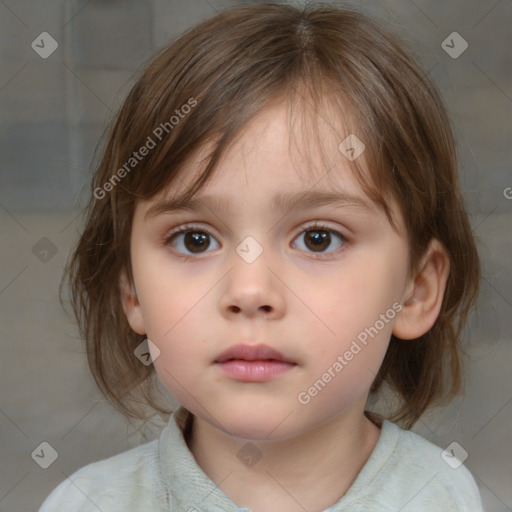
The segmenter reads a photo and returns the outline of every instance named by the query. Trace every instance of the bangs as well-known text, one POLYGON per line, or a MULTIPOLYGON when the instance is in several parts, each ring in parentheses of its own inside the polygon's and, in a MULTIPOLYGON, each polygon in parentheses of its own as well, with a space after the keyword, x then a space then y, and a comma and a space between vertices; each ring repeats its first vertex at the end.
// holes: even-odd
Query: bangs
MULTIPOLYGON (((347 95, 333 82, 323 76, 321 81, 308 82, 302 78, 292 85, 288 84, 283 90, 266 91, 266 97, 251 117, 241 114, 239 109, 230 110, 228 106, 217 114, 218 120, 213 134, 206 132, 198 138, 192 150, 190 143, 188 156, 180 162, 176 162, 176 155, 179 151, 181 137, 186 137, 188 123, 193 123, 194 119, 184 120, 181 130, 165 154, 156 155, 160 163, 156 168, 143 168, 144 180, 132 179, 130 188, 123 186, 124 192, 136 199, 152 200, 156 197, 171 196, 178 201, 186 203, 196 196, 214 177, 224 157, 242 137, 258 117, 267 113, 273 109, 286 108, 289 140, 289 155, 300 178, 313 176, 315 180, 313 187, 327 180, 332 188, 336 188, 334 177, 339 170, 334 168, 340 165, 351 171, 366 196, 385 213, 393 229, 399 230, 389 202, 393 198, 390 183, 394 174, 383 161, 375 147, 372 131, 361 114, 357 112, 347 95), (194 179, 184 176, 184 167, 192 168, 194 179), (221 120, 227 121, 223 126, 221 120)), ((196 115, 204 116, 199 109, 196 115)))

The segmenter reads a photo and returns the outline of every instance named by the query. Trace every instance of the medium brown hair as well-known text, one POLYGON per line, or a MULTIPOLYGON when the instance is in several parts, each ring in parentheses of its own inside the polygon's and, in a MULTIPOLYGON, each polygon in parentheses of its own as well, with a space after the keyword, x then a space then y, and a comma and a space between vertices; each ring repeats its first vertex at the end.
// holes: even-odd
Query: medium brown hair
POLYGON ((212 176, 221 157, 254 116, 270 106, 285 101, 291 113, 310 113, 306 131, 315 134, 314 122, 327 98, 335 113, 351 112, 344 123, 347 133, 354 132, 365 144, 364 160, 370 179, 366 178, 357 161, 351 164, 357 179, 370 198, 385 212, 392 226, 396 227, 389 205, 390 197, 397 202, 405 224, 409 246, 409 271, 412 276, 433 237, 442 243, 450 259, 450 272, 439 318, 426 334, 415 340, 402 340, 392 336, 384 361, 371 387, 372 394, 382 391, 384 383, 398 394, 401 404, 386 417, 410 428, 429 406, 446 402, 461 391, 462 328, 476 300, 480 278, 479 260, 458 180, 456 149, 449 120, 437 89, 397 38, 366 15, 324 3, 302 7, 272 3, 228 9, 189 30, 159 51, 140 74, 109 130, 106 144, 92 181, 92 195, 86 211, 85 227, 66 269, 71 287, 71 302, 87 348, 89 365, 98 386, 115 407, 128 416, 142 417, 136 402, 145 403, 164 414, 171 413, 154 399, 154 367, 141 364, 133 350, 146 338, 131 331, 123 311, 118 282, 123 271, 132 279, 130 256, 130 231, 137 198, 150 199, 175 184, 181 168, 204 144, 215 142, 203 172, 183 198, 192 198, 212 176), (130 160, 139 149, 155 137, 155 128, 166 126, 165 137, 139 161, 130 160), (170 118, 180 113, 178 122, 169 123, 170 118))

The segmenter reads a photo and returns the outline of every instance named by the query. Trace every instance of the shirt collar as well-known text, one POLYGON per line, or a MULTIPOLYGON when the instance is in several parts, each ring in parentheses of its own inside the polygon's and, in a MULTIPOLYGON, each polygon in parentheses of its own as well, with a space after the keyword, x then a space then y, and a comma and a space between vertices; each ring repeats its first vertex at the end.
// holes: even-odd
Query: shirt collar
MULTIPOLYGON (((181 405, 171 416, 159 439, 159 457, 161 477, 162 482, 167 491, 170 503, 169 509, 175 511, 188 511, 251 512, 248 508, 238 506, 232 502, 210 478, 201 469, 187 445, 183 433, 192 414, 181 405)), ((328 508, 325 512, 340 512, 345 509, 349 503, 360 498, 366 494, 377 479, 387 461, 397 446, 400 435, 400 427, 384 419, 382 423, 380 436, 370 456, 359 473, 351 487, 340 500, 328 508)))
POLYGON ((181 405, 171 416, 168 424, 163 430, 159 440, 159 456, 161 477, 172 505, 169 509, 175 511, 201 511, 205 510, 223 512, 251 512, 248 508, 239 507, 230 500, 220 489, 203 471, 197 463, 186 443, 183 432, 191 413, 181 405))

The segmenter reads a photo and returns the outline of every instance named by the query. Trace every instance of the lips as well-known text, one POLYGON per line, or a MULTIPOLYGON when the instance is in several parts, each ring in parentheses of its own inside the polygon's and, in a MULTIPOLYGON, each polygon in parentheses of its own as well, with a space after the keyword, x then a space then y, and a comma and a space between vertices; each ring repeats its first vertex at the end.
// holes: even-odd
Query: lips
POLYGON ((232 347, 220 354, 215 361, 215 364, 226 377, 240 382, 257 383, 268 382, 280 378, 296 367, 296 363, 287 358, 282 354, 274 349, 264 344, 256 345, 251 345, 241 344, 232 347))
POLYGON ((239 344, 228 349, 220 354, 215 361, 217 363, 223 363, 230 360, 260 361, 271 360, 280 361, 289 363, 293 363, 295 362, 287 358, 282 354, 269 346, 264 344, 254 345, 239 344))

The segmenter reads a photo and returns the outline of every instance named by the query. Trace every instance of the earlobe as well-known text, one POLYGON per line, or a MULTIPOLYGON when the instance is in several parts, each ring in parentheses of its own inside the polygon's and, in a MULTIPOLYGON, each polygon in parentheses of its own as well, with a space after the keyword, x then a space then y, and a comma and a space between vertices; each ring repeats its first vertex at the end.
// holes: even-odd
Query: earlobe
POLYGON ((123 271, 120 276, 119 285, 122 306, 128 322, 132 329, 138 334, 146 334, 146 330, 141 307, 133 284, 128 278, 125 271, 123 271))
POLYGON ((442 304, 450 269, 450 262, 449 257, 443 245, 434 238, 430 243, 416 274, 407 285, 409 290, 404 299, 403 308, 396 320, 392 333, 400 339, 416 339, 428 332, 433 326, 439 315, 442 304))

